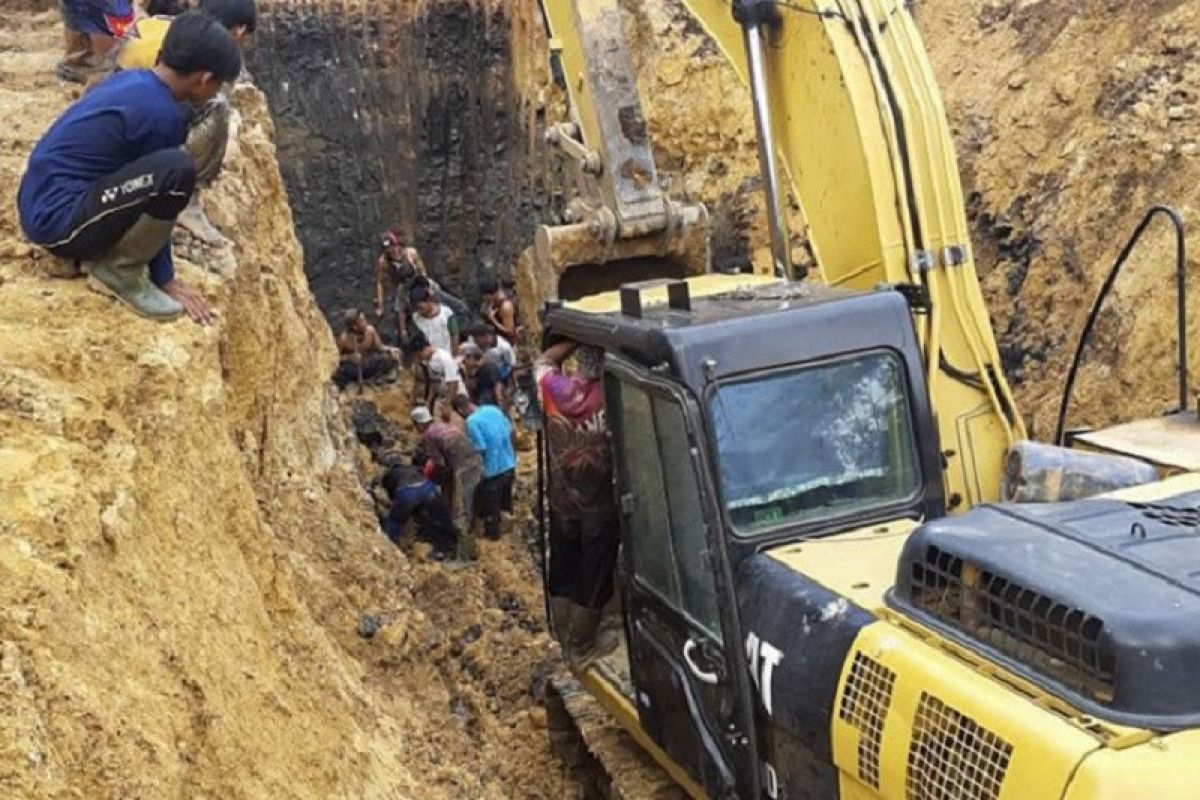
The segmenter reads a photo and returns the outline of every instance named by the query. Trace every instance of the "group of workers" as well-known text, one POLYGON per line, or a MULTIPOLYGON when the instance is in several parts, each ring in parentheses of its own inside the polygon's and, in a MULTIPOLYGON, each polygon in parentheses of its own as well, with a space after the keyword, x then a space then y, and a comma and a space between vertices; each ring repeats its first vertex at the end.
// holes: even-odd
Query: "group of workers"
MULTIPOLYGON (((176 221, 203 243, 222 247, 228 240, 206 219, 195 190, 219 172, 229 133, 229 109, 221 91, 243 73, 241 46, 256 26, 255 0, 198 0, 191 11, 183 0, 146 0, 144 9, 126 0, 62 0, 65 54, 55 71, 61 78, 88 84, 87 92, 59 117, 33 149, 18 191, 18 213, 26 237, 58 258, 60 277, 87 276, 89 285, 149 319, 170 320, 184 314, 203 325, 214 317, 204 297, 176 276, 170 247, 176 221)), ((390 231, 383 235, 375 270, 375 315, 384 320, 386 288, 392 286, 397 348, 389 347, 363 312, 349 312, 337 341, 343 360, 334 379, 342 386, 377 377, 398 367, 404 354, 419 369, 419 402, 410 414, 422 444, 411 465, 390 468, 381 483, 392 500, 382 527, 395 540, 412 516, 439 558, 463 564, 477 556, 472 531, 478 518, 486 538, 499 538, 503 513, 511 512, 516 461, 511 420, 519 318, 514 300, 494 279, 481 281, 478 320, 463 329, 472 312, 429 275, 417 251, 390 231)), ((601 629, 602 611, 611 598, 619 537, 605 424, 601 352, 563 341, 536 358, 534 373, 544 412, 548 460, 551 621, 571 660, 593 657, 615 644, 601 629)))
POLYGON ((18 217, 28 239, 59 258, 59 277, 87 277, 89 286, 120 301, 140 315, 163 321, 187 313, 196 323, 210 324, 213 315, 203 295, 176 277, 170 245, 176 221, 206 244, 221 246, 228 242, 205 216, 196 194, 197 185, 212 180, 221 167, 229 133, 229 108, 221 90, 242 74, 241 44, 256 28, 255 0, 199 0, 198 7, 175 16, 146 16, 142 8, 120 0, 62 0, 66 54, 57 71, 72 81, 86 73, 89 90, 60 116, 33 149, 18 191, 18 217))
POLYGON ((410 415, 422 442, 412 465, 390 469, 385 489, 393 501, 383 524, 390 537, 398 538, 407 518, 415 518, 420 534, 433 545, 433 557, 459 566, 475 559, 474 522, 480 519, 485 537, 497 540, 500 535, 502 513, 511 512, 516 462, 513 427, 509 417, 516 364, 515 338, 518 332, 514 304, 491 280, 481 284, 479 321, 465 328, 460 320, 468 314, 466 304, 442 288, 429 274, 416 248, 404 245, 396 233, 388 230, 381 238, 381 253, 376 262, 376 316, 386 322, 385 307, 394 312, 397 349, 384 344, 382 336, 359 309, 348 311, 338 343, 343 358, 333 379, 340 387, 397 370, 406 357, 413 370, 416 403, 410 415), (503 336, 486 319, 507 321, 503 336), (385 305, 387 292, 392 292, 391 303, 385 305))
MULTIPOLYGON (((382 237, 382 251, 376 263, 375 312, 383 321, 389 287, 394 294, 395 334, 418 374, 418 403, 410 416, 420 436, 417 465, 391 469, 384 487, 393 500, 383 526, 395 538, 408 518, 415 517, 421 535, 431 543, 436 558, 460 565, 477 557, 472 530, 477 517, 487 538, 499 538, 502 513, 511 511, 516 462, 510 414, 520 328, 516 306, 509 293, 492 278, 480 282, 478 321, 465 329, 459 323, 465 305, 430 278, 417 251, 390 231, 382 237)), ((554 631, 570 661, 580 665, 612 649, 617 641, 614 613, 605 611, 613 597, 619 537, 619 521, 613 495, 613 467, 607 434, 602 376, 603 351, 564 340, 549 347, 534 360, 533 373, 544 416, 548 482, 548 587, 554 631)), ((352 364, 359 375, 375 374, 380 359, 387 357, 394 368, 401 359, 356 309, 347 317, 341 352, 350 359, 339 370, 343 385, 352 364)))

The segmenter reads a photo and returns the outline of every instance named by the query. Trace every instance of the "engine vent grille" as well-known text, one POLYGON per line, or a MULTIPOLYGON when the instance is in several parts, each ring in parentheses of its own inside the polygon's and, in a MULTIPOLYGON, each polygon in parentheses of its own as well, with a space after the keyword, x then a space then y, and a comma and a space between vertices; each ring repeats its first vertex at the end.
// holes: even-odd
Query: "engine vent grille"
POLYGON ((1195 529, 1200 526, 1200 508, 1175 506, 1160 504, 1130 502, 1130 506, 1140 511, 1150 520, 1174 527, 1180 527, 1195 529))
POLYGON ((960 558, 930 545, 926 548, 924 560, 911 562, 911 602, 913 606, 959 629, 1084 694, 1102 702, 1111 702, 1113 695, 1114 657, 1100 641, 1104 625, 1101 619, 1022 586, 1012 580, 986 572, 960 558))
POLYGON ((928 693, 922 693, 913 724, 913 734, 907 760, 906 789, 907 800, 997 800, 1012 756, 1012 745, 993 732, 928 693))
POLYGON ((839 712, 840 718, 857 729, 860 733, 857 750, 859 779, 875 788, 879 788, 880 782, 879 770, 881 741, 885 719, 890 706, 895 678, 895 672, 861 653, 856 653, 846 684, 839 712))

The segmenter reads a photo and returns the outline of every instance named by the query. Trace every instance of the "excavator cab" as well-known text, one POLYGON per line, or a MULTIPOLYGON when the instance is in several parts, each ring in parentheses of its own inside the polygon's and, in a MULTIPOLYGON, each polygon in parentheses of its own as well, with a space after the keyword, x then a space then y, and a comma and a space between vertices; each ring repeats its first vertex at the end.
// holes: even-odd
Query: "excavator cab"
MULTIPOLYGON (((857 293, 745 276, 710 275, 686 281, 655 281, 623 286, 620 291, 549 309, 543 321, 547 343, 565 338, 604 349, 606 413, 613 449, 621 542, 618 574, 625 640, 618 651, 587 668, 581 680, 619 718, 636 718, 636 725, 682 784, 699 797, 756 796, 764 778, 756 744, 757 718, 772 713, 773 645, 740 628, 738 608, 771 606, 770 584, 740 580, 754 554, 788 543, 877 524, 938 517, 944 510, 940 457, 914 326, 906 299, 895 291, 857 293)), ((835 678, 841 663, 830 663, 828 673, 835 678)))
POLYGON ((650 281, 548 309, 543 320, 547 344, 565 338, 603 349, 607 425, 612 444, 620 542, 617 570, 622 646, 554 683, 557 694, 592 697, 691 797, 731 798, 1064 797, 1093 798, 1102 785, 1124 797, 1150 768, 1164 797, 1191 797, 1199 777, 1193 668, 1198 639, 1188 610, 1198 602, 1191 542, 1200 483, 1193 474, 1075 502, 985 505, 960 516, 948 516, 939 436, 908 296, 892 289, 854 292, 745 276, 707 275, 683 281, 650 281))

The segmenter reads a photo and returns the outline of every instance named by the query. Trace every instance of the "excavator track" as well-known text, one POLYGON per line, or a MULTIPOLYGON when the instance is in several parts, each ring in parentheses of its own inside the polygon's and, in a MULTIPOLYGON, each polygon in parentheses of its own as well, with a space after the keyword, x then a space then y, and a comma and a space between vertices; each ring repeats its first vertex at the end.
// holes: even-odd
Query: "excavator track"
POLYGON ((590 800, 685 800, 688 796, 587 691, 573 674, 565 670, 550 679, 547 686, 546 700, 548 732, 552 749, 584 784, 584 796, 590 800))

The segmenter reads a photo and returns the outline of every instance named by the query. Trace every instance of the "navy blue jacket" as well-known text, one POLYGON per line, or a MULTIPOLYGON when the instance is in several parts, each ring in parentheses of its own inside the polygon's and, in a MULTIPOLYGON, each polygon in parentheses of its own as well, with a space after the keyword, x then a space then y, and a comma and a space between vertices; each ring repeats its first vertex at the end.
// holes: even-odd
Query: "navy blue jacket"
MULTIPOLYGON (((186 123, 183 112, 164 82, 150 70, 122 71, 104 81, 63 113, 34 148, 18 193, 18 208, 22 228, 30 240, 42 246, 53 246, 70 237, 72 226, 91 188, 99 180, 138 159, 164 149, 179 147, 186 139, 186 123)), ((169 245, 150 262, 151 277, 157 285, 163 285, 175 275, 169 245)))
POLYGON ((453 546, 456 534, 449 505, 433 483, 427 480, 423 480, 419 483, 401 486, 396 489, 388 515, 381 521, 383 530, 392 541, 398 544, 406 522, 411 517, 415 518, 419 527, 419 535, 439 549, 446 550, 453 546))

